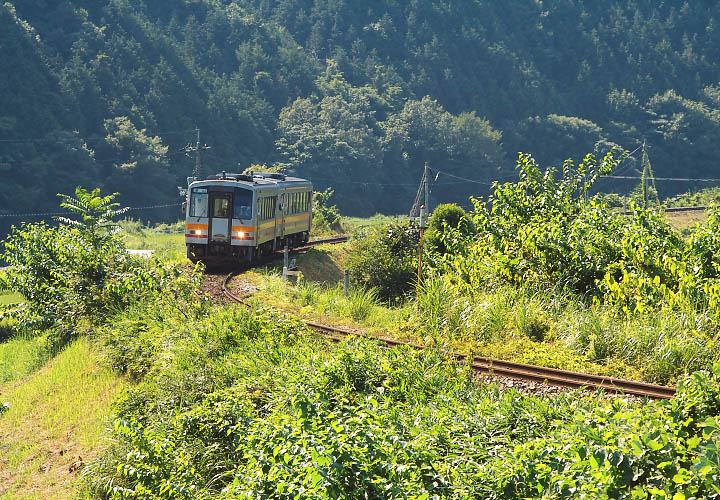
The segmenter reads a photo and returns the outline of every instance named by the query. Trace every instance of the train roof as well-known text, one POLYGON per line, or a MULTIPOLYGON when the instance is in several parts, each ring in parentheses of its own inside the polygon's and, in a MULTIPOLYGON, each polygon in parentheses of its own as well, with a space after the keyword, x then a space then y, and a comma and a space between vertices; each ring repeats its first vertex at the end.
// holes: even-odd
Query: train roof
POLYGON ((226 185, 231 185, 236 183, 246 185, 250 187, 275 186, 300 185, 312 186, 312 182, 306 179, 284 175, 277 173, 263 173, 239 174, 222 172, 218 174, 212 175, 205 179, 195 180, 190 184, 203 183, 216 183, 226 185))

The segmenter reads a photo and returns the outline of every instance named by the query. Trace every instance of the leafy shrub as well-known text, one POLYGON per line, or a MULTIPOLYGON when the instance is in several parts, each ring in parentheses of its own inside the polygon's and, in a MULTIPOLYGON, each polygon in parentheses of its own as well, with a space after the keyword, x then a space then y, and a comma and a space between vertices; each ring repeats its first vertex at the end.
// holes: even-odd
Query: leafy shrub
POLYGON ((474 234, 474 226, 471 219, 462 208, 454 204, 441 204, 436 207, 431 216, 427 228, 423 237, 423 243, 426 251, 430 252, 447 253, 447 249, 443 241, 443 237, 446 228, 458 229, 460 236, 466 237, 474 234))
POLYGON ((336 205, 330 205, 329 201, 335 191, 328 187, 325 191, 313 193, 312 207, 313 223, 314 228, 320 232, 326 232, 332 230, 339 230, 341 217, 336 205))
POLYGON ((77 187, 75 198, 63 195, 62 207, 76 213, 80 219, 61 218, 62 224, 56 228, 43 223, 27 224, 12 228, 10 235, 3 243, 3 257, 12 267, 0 276, 0 290, 11 290, 24 296, 24 304, 4 307, 5 313, 18 318, 17 328, 30 330, 57 325, 61 341, 83 319, 98 320, 113 310, 138 299, 141 294, 159 290, 169 280, 179 275, 179 271, 168 269, 129 257, 116 233, 118 228, 110 219, 124 211, 112 202, 115 195, 100 197, 98 189, 89 192, 77 187))
POLYGON ((372 227, 363 231, 359 231, 354 235, 347 260, 347 264, 350 275, 354 283, 364 287, 376 289, 379 297, 383 300, 396 300, 408 293, 411 289, 417 273, 417 247, 419 239, 419 228, 412 222, 392 222, 385 226, 372 227))
POLYGON ((600 174, 609 172, 618 162, 610 153, 598 164, 590 154, 576 169, 570 161, 564 164, 562 178, 556 180, 553 169, 542 172, 529 155, 521 155, 518 164, 521 181, 499 185, 487 203, 476 201, 475 223, 480 235, 477 239, 470 238, 449 227, 443 241, 450 251, 445 257, 435 262, 438 271, 454 278, 456 283, 470 294, 490 282, 504 281, 537 289, 565 288, 604 303, 614 304, 627 314, 639 313, 665 306, 687 311, 710 309, 716 318, 720 319, 720 266, 715 250, 720 242, 720 215, 715 207, 710 209, 707 223, 690 230, 690 238, 686 241, 664 221, 661 213, 633 208, 635 212, 629 219, 612 211, 598 199, 585 200, 587 191, 600 174))
MULTIPOLYGON (((463 246, 471 246, 468 260, 488 266, 485 273, 518 283, 542 285, 561 283, 580 291, 593 291, 597 279, 602 278, 606 266, 615 259, 615 251, 606 240, 606 236, 616 231, 621 221, 602 205, 585 201, 584 197, 599 174, 609 172, 617 162, 610 153, 598 164, 591 154, 576 168, 569 160, 564 164, 562 178, 556 181, 553 168, 542 172, 530 156, 521 154, 518 163, 520 182, 498 185, 487 204, 476 200, 475 223, 481 236, 477 242, 468 242, 453 246, 453 253, 463 253, 463 246)), ((456 262, 455 267, 468 279, 467 272, 477 273, 471 269, 464 270, 462 264, 456 262)))
POLYGON ((644 407, 639 405, 634 407, 616 403, 600 405, 591 409, 581 409, 570 422, 564 422, 546 436, 520 444, 510 453, 504 454, 491 464, 487 471, 497 498, 540 497, 644 498, 719 498, 720 492, 716 484, 720 476, 720 463, 718 459, 717 440, 720 427, 718 420, 719 402, 720 366, 716 365, 711 373, 696 372, 679 386, 677 399, 644 407))

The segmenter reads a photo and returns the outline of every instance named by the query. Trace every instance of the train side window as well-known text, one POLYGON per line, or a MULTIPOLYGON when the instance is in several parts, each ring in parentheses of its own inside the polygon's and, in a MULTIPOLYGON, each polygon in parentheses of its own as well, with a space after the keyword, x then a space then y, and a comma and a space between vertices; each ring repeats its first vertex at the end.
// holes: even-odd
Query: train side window
POLYGON ((208 192, 207 188, 192 188, 190 200, 190 204, 189 215, 195 217, 207 217, 208 207, 208 192))
POLYGON ((233 217, 236 219, 250 219, 252 216, 252 205, 253 193, 249 190, 241 188, 235 188, 234 191, 233 217))

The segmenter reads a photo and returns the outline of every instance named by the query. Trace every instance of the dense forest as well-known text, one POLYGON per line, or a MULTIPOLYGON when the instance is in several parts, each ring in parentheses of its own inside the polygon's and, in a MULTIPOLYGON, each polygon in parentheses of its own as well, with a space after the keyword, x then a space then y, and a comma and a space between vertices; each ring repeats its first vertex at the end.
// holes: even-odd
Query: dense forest
MULTIPOLYGON (((276 167, 312 179, 317 188, 334 187, 336 204, 347 214, 397 213, 409 211, 426 161, 433 171, 433 201, 466 203, 469 195, 487 193, 490 181, 517 176, 513 169, 518 151, 531 153, 541 166, 558 165, 565 159, 616 147, 633 150, 646 141, 656 176, 720 178, 716 157, 720 112, 720 4, 707 0, 692 2, 545 0, 493 1, 301 0, 22 0, 0 5, 0 173, 0 224, 19 222, 8 215, 54 211, 58 192, 72 192, 77 185, 122 193, 119 201, 137 208, 180 203, 177 189, 193 171, 196 128, 200 128, 204 173, 243 170, 252 166, 276 167)), ((180 210, 175 206, 129 213, 144 219, 177 219, 180 210)), ((598 188, 626 193, 640 182, 632 179, 602 180, 598 188)), ((662 197, 706 184, 659 182, 662 197)), ((621 166, 621 175, 636 176, 640 162, 631 158, 621 166)))

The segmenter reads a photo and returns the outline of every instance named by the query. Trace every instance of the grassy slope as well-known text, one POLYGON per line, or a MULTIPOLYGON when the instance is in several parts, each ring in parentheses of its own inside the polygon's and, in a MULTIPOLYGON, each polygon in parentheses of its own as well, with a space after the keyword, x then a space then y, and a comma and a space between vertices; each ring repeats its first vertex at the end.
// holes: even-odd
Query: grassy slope
POLYGON ((2 403, 3 384, 7 384, 20 379, 34 372, 38 369, 49 359, 50 353, 45 338, 37 337, 26 337, 13 337, 1 343, 0 344, 0 403, 2 403))
MULTIPOLYGON (((70 470, 72 463, 84 462, 95 456, 102 447, 100 440, 111 403, 126 383, 98 364, 98 358, 88 339, 82 338, 70 345, 39 371, 20 381, 0 385, 0 401, 9 403, 10 408, 0 416, 0 499, 27 498, 68 498, 72 493, 72 483, 77 479, 77 472, 70 470)), ((11 345, 2 344, 2 349, 9 350, 11 345)))

